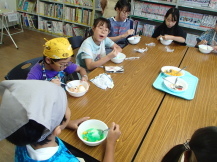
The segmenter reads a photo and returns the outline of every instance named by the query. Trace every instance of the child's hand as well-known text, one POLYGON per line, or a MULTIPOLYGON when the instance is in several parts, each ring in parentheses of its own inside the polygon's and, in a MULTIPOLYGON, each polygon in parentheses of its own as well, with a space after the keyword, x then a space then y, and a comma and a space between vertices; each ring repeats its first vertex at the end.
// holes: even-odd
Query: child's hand
POLYGON ((113 51, 108 54, 108 55, 110 58, 110 59, 115 57, 119 54, 118 53, 117 47, 114 47, 113 51))
POLYGON ((126 30, 128 31, 123 34, 123 35, 125 38, 130 35, 133 35, 135 31, 133 30, 135 29, 128 29, 130 30, 126 30))
POLYGON ((119 138, 121 134, 121 132, 119 128, 119 125, 114 123, 113 121, 110 128, 110 129, 108 133, 107 140, 107 142, 115 144, 119 138))
POLYGON ((70 120, 67 126, 67 128, 71 129, 75 129, 76 130, 78 128, 79 124, 80 124, 85 121, 89 119, 91 117, 85 117, 75 120, 70 120))
POLYGON ((88 82, 88 77, 89 76, 85 75, 83 77, 82 75, 81 81, 85 81, 88 82))
POLYGON ((213 51, 216 52, 217 52, 217 46, 213 46, 213 51))
POLYGON ((61 84, 61 83, 59 79, 52 79, 50 82, 57 84, 59 87, 61 84))
POLYGON ((161 35, 157 37, 157 40, 161 40, 159 39, 164 36, 161 35))
POLYGON ((205 40, 201 40, 198 44, 198 45, 205 44, 205 46, 208 42, 205 40))

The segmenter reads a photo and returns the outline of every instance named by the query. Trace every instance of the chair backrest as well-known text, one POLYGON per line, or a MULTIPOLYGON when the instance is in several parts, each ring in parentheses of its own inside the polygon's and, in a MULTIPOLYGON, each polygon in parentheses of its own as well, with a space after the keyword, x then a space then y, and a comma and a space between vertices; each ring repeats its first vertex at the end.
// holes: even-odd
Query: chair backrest
POLYGON ((72 49, 76 49, 76 48, 80 47, 83 41, 84 40, 82 36, 75 36, 73 37, 69 37, 68 40, 70 43, 72 47, 72 49))
POLYGON ((15 67, 10 71, 8 73, 5 77, 6 80, 13 80, 26 79, 27 77, 27 75, 32 67, 39 61, 43 59, 43 57, 39 57, 37 58, 31 59, 24 62, 20 64, 15 67))

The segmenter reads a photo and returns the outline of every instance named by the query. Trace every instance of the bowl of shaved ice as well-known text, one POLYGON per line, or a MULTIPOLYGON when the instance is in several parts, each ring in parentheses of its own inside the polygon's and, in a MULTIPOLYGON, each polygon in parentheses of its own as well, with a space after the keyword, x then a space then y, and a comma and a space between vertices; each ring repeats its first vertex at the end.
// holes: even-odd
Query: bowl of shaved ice
POLYGON ((78 80, 74 80, 69 82, 68 82, 65 88, 66 90, 71 96, 76 97, 80 97, 84 95, 88 90, 89 88, 89 84, 87 82, 78 80))
POLYGON ((80 124, 77 130, 77 134, 80 140, 86 144, 86 145, 91 146, 96 146, 100 144, 106 139, 108 132, 109 131, 103 131, 105 132, 100 131, 103 130, 108 129, 108 126, 103 122, 99 120, 95 119, 90 119, 85 121, 80 124))

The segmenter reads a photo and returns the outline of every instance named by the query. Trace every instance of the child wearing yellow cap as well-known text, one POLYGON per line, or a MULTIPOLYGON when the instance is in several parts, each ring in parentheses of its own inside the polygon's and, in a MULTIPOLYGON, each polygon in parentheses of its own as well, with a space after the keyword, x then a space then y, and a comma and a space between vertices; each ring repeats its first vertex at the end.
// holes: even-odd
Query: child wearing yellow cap
POLYGON ((85 69, 71 62, 71 56, 73 55, 73 51, 71 45, 67 39, 62 37, 58 37, 60 38, 54 38, 46 42, 44 46, 43 59, 43 60, 38 63, 32 67, 32 68, 28 74, 27 79, 40 80, 47 80, 57 84, 57 85, 61 85, 62 83, 66 83, 67 79, 67 75, 68 76, 73 73, 76 72, 80 73, 82 82, 83 81, 88 81, 88 79, 87 74, 85 69))

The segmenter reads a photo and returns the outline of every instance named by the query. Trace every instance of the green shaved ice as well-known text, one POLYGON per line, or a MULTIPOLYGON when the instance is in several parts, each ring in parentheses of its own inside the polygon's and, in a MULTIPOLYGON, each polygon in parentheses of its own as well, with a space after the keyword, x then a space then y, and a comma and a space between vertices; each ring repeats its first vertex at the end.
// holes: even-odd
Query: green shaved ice
POLYGON ((89 129, 83 132, 82 134, 82 138, 87 141, 92 142, 94 142, 102 140, 104 138, 104 134, 97 130, 98 129, 92 128, 90 129, 89 129))

